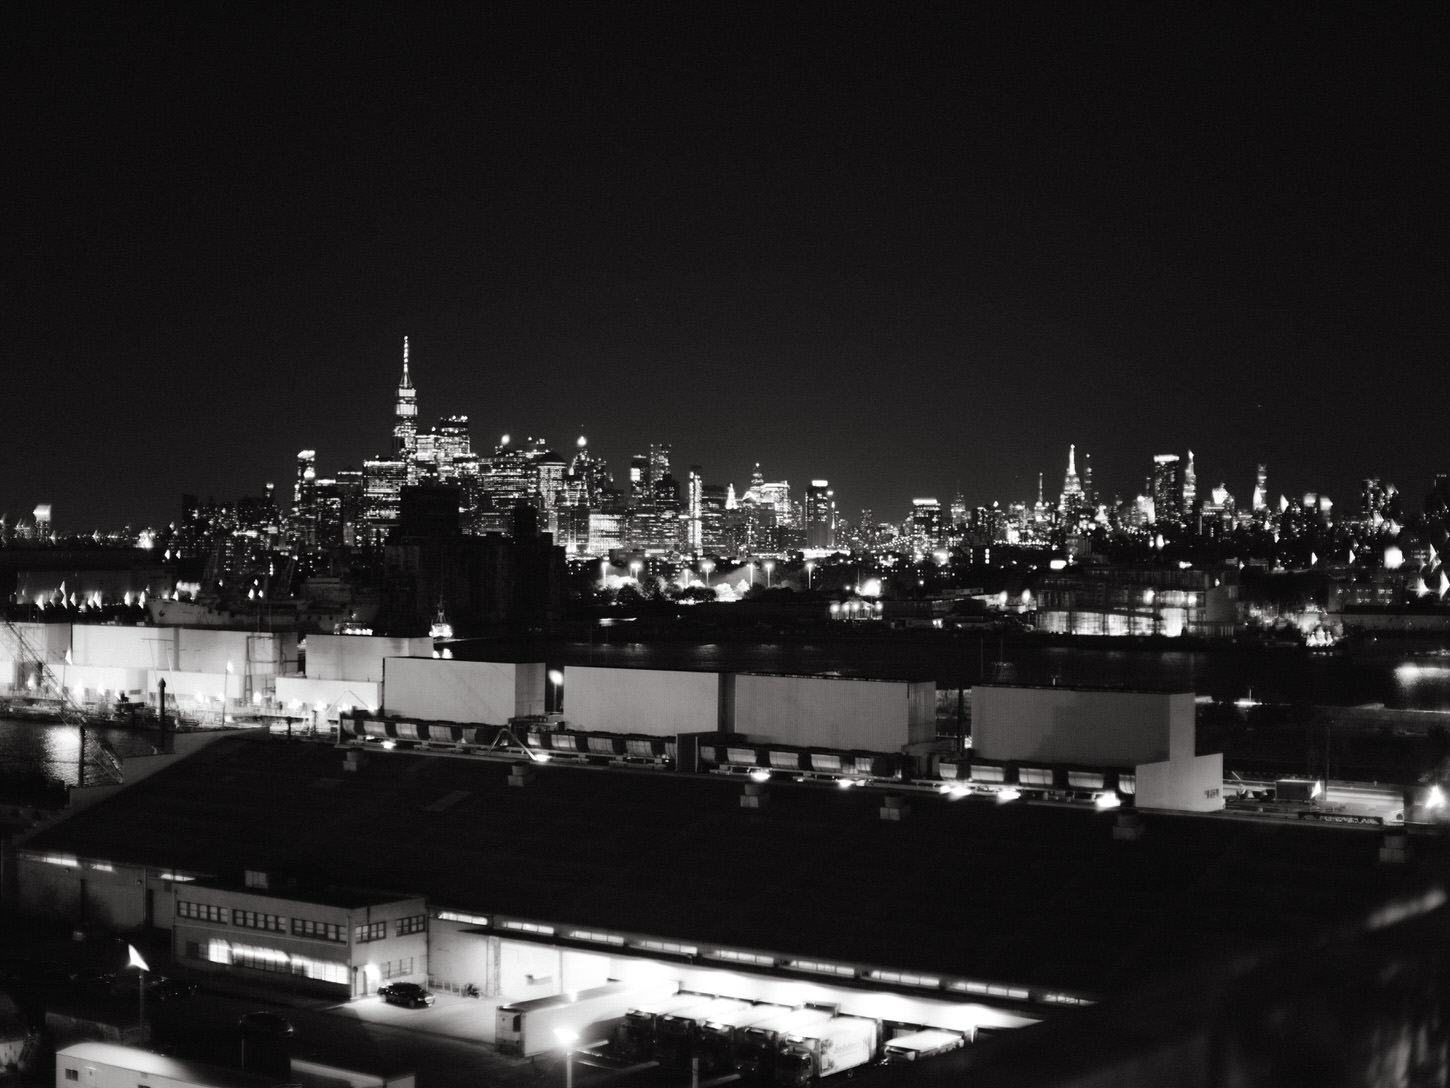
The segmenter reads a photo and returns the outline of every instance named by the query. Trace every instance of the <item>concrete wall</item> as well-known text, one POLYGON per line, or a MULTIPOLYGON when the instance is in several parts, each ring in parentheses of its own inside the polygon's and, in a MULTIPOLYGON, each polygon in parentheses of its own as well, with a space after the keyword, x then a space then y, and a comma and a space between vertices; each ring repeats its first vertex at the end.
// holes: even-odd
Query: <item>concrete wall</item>
POLYGON ((276 681, 276 700, 285 708, 295 711, 331 708, 328 718, 335 721, 339 707, 357 708, 362 707, 374 713, 381 704, 381 684, 376 682, 313 679, 306 677, 278 677, 276 681))
POLYGON ((564 717, 570 728, 592 731, 672 736, 680 733, 730 731, 722 703, 722 688, 730 679, 717 673, 571 666, 566 670, 563 691, 564 717))
POLYGON ((186 668, 177 658, 176 651, 179 641, 179 629, 146 627, 74 624, 71 637, 71 662, 76 665, 89 665, 130 668, 186 668))
POLYGON ((545 667, 543 663, 497 663, 409 657, 386 659, 383 689, 385 713, 426 720, 504 725, 512 718, 544 714, 545 667))
POLYGON ((1141 765, 1136 768, 1136 806, 1141 809, 1161 809, 1192 812, 1207 812, 1223 810, 1223 762, 1221 752, 1141 765))
POLYGON ((1009 687, 978 684, 972 691, 972 732, 974 752, 986 759, 1098 765, 1133 765, 1163 761, 1180 750, 1191 756, 1194 749, 1194 696, 1190 693, 1121 692, 1062 688, 1009 687))
POLYGON ((734 731, 762 742, 839 749, 859 749, 881 752, 895 752, 922 734, 935 735, 934 684, 913 682, 740 674, 734 678, 734 731))
POLYGON ((108 701, 116 699, 121 691, 133 697, 144 694, 152 687, 148 683, 149 670, 137 668, 67 665, 62 665, 52 667, 54 673, 76 701, 83 702, 96 700, 103 689, 107 694, 108 701))
POLYGON ((327 680, 357 680, 381 683, 384 678, 384 659, 396 657, 432 658, 433 640, 427 637, 403 638, 368 636, 310 634, 306 641, 306 674, 309 678, 327 680))
POLYGON ((282 670, 282 661, 296 658, 297 635, 293 633, 259 633, 207 628, 177 628, 178 666, 183 670, 199 672, 225 672, 229 663, 235 676, 248 672, 254 677, 272 677, 282 670))

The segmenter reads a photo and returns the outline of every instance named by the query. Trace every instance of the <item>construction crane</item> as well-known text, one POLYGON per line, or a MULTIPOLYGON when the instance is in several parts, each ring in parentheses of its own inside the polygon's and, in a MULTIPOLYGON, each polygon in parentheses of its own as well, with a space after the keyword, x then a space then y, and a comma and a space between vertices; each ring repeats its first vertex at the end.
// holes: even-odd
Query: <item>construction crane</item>
MULTIPOLYGON (((26 675, 34 675, 40 688, 54 693, 61 722, 79 729, 78 786, 86 786, 86 751, 87 717, 83 709, 78 706, 55 675, 43 653, 34 648, 22 628, 6 616, 0 615, 0 636, 5 642, 12 658, 21 663, 26 675)), ((113 754, 102 745, 102 765, 117 782, 121 777, 118 764, 113 754)))

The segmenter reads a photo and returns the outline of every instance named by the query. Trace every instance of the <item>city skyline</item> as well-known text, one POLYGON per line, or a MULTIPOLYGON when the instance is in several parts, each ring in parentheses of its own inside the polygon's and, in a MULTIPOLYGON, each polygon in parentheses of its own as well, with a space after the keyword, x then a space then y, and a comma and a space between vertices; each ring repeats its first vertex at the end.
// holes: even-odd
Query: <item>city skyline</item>
POLYGON ((1369 474, 1394 482, 1414 507, 1448 463, 1443 435, 1444 256, 1445 13, 1261 13, 1236 20, 1184 12, 1170 24, 1087 7, 879 19, 808 7, 673 19, 605 5, 560 19, 452 7, 427 18, 330 9, 83 11, 23 3, 6 8, 7 107, 19 192, 3 288, 13 372, 0 509, 12 522, 47 502, 62 529, 174 520, 182 492, 226 498, 285 484, 295 450, 311 447, 334 470, 385 451, 399 343, 410 335, 425 427, 444 413, 467 413, 480 449, 504 433, 541 435, 565 452, 581 431, 615 468, 659 441, 714 480, 742 485, 757 460, 772 479, 830 478, 844 516, 902 517, 915 496, 1032 502, 1040 472, 1054 490, 1068 445, 1092 455, 1099 491, 1131 497, 1158 453, 1196 451, 1200 489, 1223 481, 1243 503, 1263 462, 1275 494, 1327 493, 1344 509, 1369 474))
MULTIPOLYGON (((426 411, 427 398, 417 386, 409 341, 405 336, 400 354, 400 383, 393 386, 392 434, 383 436, 369 455, 347 464, 330 464, 318 449, 307 448, 289 458, 283 471, 247 490, 225 495, 204 487, 188 493, 202 502, 230 503, 242 498, 261 498, 270 488, 284 513, 295 505, 288 496, 303 456, 320 481, 351 470, 366 475, 365 465, 376 459, 401 455, 397 425, 405 416, 415 435, 426 435, 443 425, 462 426, 475 455, 488 460, 492 451, 533 445, 553 452, 566 464, 583 449, 606 469, 616 491, 632 500, 631 463, 663 449, 666 467, 682 491, 697 467, 706 483, 729 488, 732 495, 745 495, 753 475, 788 485, 792 503, 800 506, 813 484, 829 482, 819 471, 792 479, 757 461, 737 479, 716 477, 671 442, 651 441, 632 454, 604 454, 585 431, 564 442, 553 442, 549 436, 525 432, 498 434, 494 440, 474 430, 470 413, 443 406, 435 416, 426 411)), ((1119 487, 1095 474, 1092 450, 1078 451, 1077 443, 1069 443, 1062 461, 1064 473, 1042 470, 1033 478, 1031 493, 973 499, 959 487, 948 493, 928 493, 918 487, 891 509, 853 508, 837 500, 835 509, 844 524, 860 525, 861 514, 869 512, 875 525, 910 522, 913 505, 932 498, 944 512, 960 496, 966 509, 1000 507, 1004 512, 1020 504, 1030 516, 1034 510, 1060 511, 1073 499, 1101 509, 1149 501, 1163 507, 1165 487, 1175 488, 1186 513, 1194 502, 1195 451, 1145 453, 1138 487, 1119 487), (1177 472, 1180 459, 1188 466, 1188 489, 1185 497, 1177 472), (1167 486, 1161 474, 1165 462, 1173 463, 1173 483, 1167 486), (1084 458, 1080 475, 1078 456, 1084 458)), ((1223 487, 1239 510, 1250 511, 1260 499, 1271 509, 1319 499, 1330 499, 1337 517, 1353 517, 1359 511, 1363 487, 1342 496, 1278 485, 1269 465, 1261 462, 1254 466, 1255 487, 1233 487, 1223 475, 1198 477, 1198 498, 1206 501, 1215 488, 1223 487)), ((1422 496, 1374 473, 1366 473, 1359 482, 1398 492, 1407 514, 1419 513, 1422 496)), ((79 525, 54 522, 53 503, 43 502, 51 531, 67 532, 116 529, 119 525, 79 525)), ((174 515, 155 522, 126 521, 132 529, 159 528, 180 518, 181 495, 174 515)), ((0 517, 11 529, 34 519, 34 512, 0 512, 0 517)), ((832 483, 833 494, 851 482, 832 483)))

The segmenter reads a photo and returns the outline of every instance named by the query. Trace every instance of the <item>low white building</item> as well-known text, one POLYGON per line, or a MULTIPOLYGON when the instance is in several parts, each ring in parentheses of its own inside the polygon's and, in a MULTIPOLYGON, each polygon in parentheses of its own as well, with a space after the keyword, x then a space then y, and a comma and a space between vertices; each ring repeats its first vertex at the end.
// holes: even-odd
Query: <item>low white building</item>
POLYGON ((1224 807, 1222 753, 1196 755, 1195 694, 1188 692, 1157 692, 978 684, 972 691, 973 776, 978 777, 979 763, 1013 767, 1021 784, 1048 786, 1061 777, 1072 786, 1071 775, 1086 775, 1094 769, 1114 769, 1132 776, 1137 808, 1197 812, 1216 811, 1224 807))
POLYGON ((356 889, 290 883, 274 874, 248 871, 244 889, 200 881, 176 887, 172 945, 176 964, 202 972, 287 977, 293 982, 341 998, 366 996, 388 982, 407 981, 425 984, 428 977, 428 915, 424 899, 356 889))

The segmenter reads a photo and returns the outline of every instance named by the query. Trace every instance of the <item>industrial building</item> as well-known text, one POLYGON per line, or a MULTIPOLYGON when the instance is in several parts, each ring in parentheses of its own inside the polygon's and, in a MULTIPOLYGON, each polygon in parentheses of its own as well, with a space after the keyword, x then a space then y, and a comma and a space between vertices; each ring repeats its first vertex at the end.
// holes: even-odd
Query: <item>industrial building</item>
POLYGON ((1076 788, 1087 791, 1117 788, 1119 794, 1132 794, 1137 808, 1198 812, 1218 811, 1224 807, 1222 753, 1195 754, 1195 694, 979 684, 972 691, 973 745, 970 773, 974 780, 1043 788, 1076 788))
POLYGON ((921 793, 894 807, 883 792, 770 782, 391 752, 373 754, 254 735, 225 738, 17 844, 13 886, 23 911, 91 920, 118 929, 170 927, 178 966, 267 978, 268 965, 253 957, 212 958, 213 939, 319 959, 328 932, 295 933, 297 920, 340 927, 333 943, 348 979, 296 978, 342 998, 373 989, 388 964, 410 954, 357 943, 358 909, 390 910, 384 931, 392 940, 397 920, 426 914, 426 979, 437 990, 476 987, 488 997, 517 1002, 620 978, 660 979, 768 1001, 815 991, 896 1008, 886 1019, 966 1030, 1000 1030, 1132 988, 1169 970, 1314 938, 1350 912, 1365 913, 1392 896, 1413 894, 1444 869, 1447 849, 1439 838, 1417 837, 1408 849, 1383 853, 1381 831, 1146 813, 1135 837, 1121 837, 1116 813, 921 793), (377 901, 345 903, 347 919, 316 914, 325 897, 246 886, 245 872, 286 872, 310 865, 314 886, 377 890, 377 901), (190 923, 204 895, 210 912, 206 937, 188 936, 190 923), (235 924, 237 910, 287 919, 265 927, 235 924), (770 803, 745 807, 744 786, 770 803))

